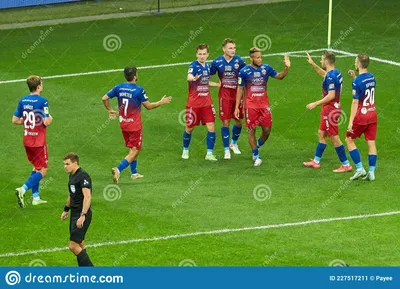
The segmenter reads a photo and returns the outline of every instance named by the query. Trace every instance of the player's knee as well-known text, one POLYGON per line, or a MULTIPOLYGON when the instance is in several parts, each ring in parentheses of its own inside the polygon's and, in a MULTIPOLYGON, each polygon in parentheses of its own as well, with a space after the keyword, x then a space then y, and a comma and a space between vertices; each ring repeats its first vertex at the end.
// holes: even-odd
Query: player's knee
POLYGON ((70 251, 74 253, 75 255, 77 252, 80 248, 79 244, 76 243, 72 241, 70 241, 69 246, 70 251))
POLYGON ((47 171, 48 170, 43 168, 39 171, 42 175, 42 178, 46 177, 47 171))
POLYGON ((349 137, 347 137, 346 136, 345 141, 347 145, 354 143, 353 139, 349 137))
POLYGON ((191 128, 187 127, 185 129, 186 133, 191 134, 194 128, 192 126, 191 128))

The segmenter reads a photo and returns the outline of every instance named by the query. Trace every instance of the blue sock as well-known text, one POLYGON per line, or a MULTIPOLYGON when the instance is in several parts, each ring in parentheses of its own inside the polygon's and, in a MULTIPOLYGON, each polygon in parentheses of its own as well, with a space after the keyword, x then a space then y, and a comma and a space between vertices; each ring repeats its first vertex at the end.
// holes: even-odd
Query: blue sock
MULTIPOLYGON (((35 198, 41 197, 39 195, 39 189, 40 183, 39 181, 36 185, 32 186, 32 196, 35 198)), ((32 171, 31 174, 31 176, 36 172, 34 171, 32 171)))
POLYGON ((224 150, 229 150, 229 148, 230 132, 229 127, 223 127, 225 126, 221 127, 222 141, 223 139, 224 150))
POLYGON ((369 170, 370 172, 374 172, 375 170, 377 158, 377 155, 373 155, 369 154, 368 156, 369 164, 369 170))
POLYGON ((237 144, 238 138, 239 138, 241 133, 242 127, 239 127, 234 124, 232 128, 232 144, 237 144))
POLYGON ((259 148, 265 143, 263 142, 262 142, 260 138, 257 140, 257 148, 259 148))
POLYGON ((259 158, 259 152, 258 148, 253 150, 252 151, 253 155, 255 158, 259 158))
POLYGON ((327 144, 325 144, 318 142, 318 143, 315 154, 314 161, 318 163, 319 163, 322 157, 323 153, 327 146, 327 144))
POLYGON ((345 148, 343 144, 337 147, 335 147, 335 149, 340 160, 343 166, 344 165, 348 165, 350 164, 347 158, 345 148))
POLYGON ((216 133, 214 132, 208 132, 207 135, 206 139, 207 147, 207 151, 208 153, 212 153, 214 148, 216 137, 216 133))
POLYGON ((129 162, 125 159, 123 159, 118 166, 119 167, 117 167, 120 173, 129 166, 129 162))
POLYGON ((351 157, 353 161, 356 165, 357 170, 358 169, 361 169, 363 166, 361 160, 360 154, 357 148, 349 152, 351 157))
POLYGON ((188 134, 185 130, 183 133, 183 138, 182 136, 183 142, 183 144, 184 150, 188 150, 189 148, 190 143, 191 139, 191 134, 188 134))
POLYGON ((136 174, 137 172, 137 160, 134 160, 131 164, 130 162, 130 166, 131 172, 132 174, 136 174))
POLYGON ((23 186, 23 187, 25 190, 26 191, 32 188, 40 182, 40 181, 43 177, 41 173, 39 172, 33 172, 35 173, 31 173, 31 175, 28 179, 23 186))

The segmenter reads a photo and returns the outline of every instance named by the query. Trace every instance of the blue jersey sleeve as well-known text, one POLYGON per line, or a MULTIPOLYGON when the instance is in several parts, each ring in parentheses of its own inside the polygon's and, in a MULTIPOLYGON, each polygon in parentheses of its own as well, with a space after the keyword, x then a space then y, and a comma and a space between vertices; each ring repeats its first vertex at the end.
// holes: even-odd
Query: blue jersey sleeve
POLYGON ((217 70, 217 66, 215 60, 213 60, 210 66, 210 74, 211 76, 216 74, 217 70))
POLYGON ((106 95, 110 98, 114 98, 114 97, 118 96, 118 86, 115 86, 114 88, 109 91, 106 95))
POLYGON ((242 87, 245 85, 246 75, 244 72, 244 69, 241 69, 238 76, 238 84, 241 88, 242 87))
POLYGON ((268 75, 273 78, 275 78, 275 76, 279 73, 270 66, 268 66, 268 68, 267 75, 268 75))
POLYGON ((19 101, 16 111, 14 112, 14 116, 17 116, 15 117, 21 118, 23 115, 23 110, 21 101, 19 101))
POLYGON ((139 99, 141 103, 144 102, 148 101, 148 98, 144 89, 142 88, 141 87, 141 91, 140 91, 138 99, 139 99))
POLYGON ((356 82, 357 81, 353 81, 352 86, 352 98, 355 99, 359 99, 360 97, 360 91, 356 82))
POLYGON ((47 99, 44 99, 43 106, 42 106, 44 114, 44 118, 48 118, 49 116, 49 108, 47 99))
POLYGON ((194 76, 198 75, 197 74, 197 69, 195 65, 196 64, 191 64, 188 69, 188 75, 191 74, 194 76))

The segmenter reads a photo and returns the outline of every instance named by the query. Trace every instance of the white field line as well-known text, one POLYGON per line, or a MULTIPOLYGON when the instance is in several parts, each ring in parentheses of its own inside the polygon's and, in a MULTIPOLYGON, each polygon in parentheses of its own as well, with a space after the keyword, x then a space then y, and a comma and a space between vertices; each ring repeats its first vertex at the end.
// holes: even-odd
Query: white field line
MULTIPOLYGON (((205 235, 211 235, 235 232, 248 231, 263 230, 286 227, 292 227, 312 224, 319 223, 326 223, 330 222, 369 218, 376 217, 390 216, 395 215, 399 215, 400 211, 394 211, 392 212, 388 212, 373 214, 369 214, 352 216, 332 218, 313 220, 311 220, 300 222, 277 224, 268 225, 251 227, 237 228, 215 230, 209 231, 180 234, 163 236, 147 238, 126 240, 110 242, 106 242, 88 245, 85 247, 100 247, 135 243, 146 242, 158 241, 184 238, 205 235)), ((13 257, 36 254, 43 253, 49 253, 68 250, 68 247, 60 247, 56 248, 52 248, 21 252, 13 252, 2 254, 0 254, 0 258, 9 257, 13 257)))
MULTIPOLYGON (((370 59, 379 62, 389 64, 397 66, 400 66, 400 63, 391 60, 381 59, 383 58, 371 57, 370 55, 370 59)), ((334 52, 339 53, 350 56, 356 57, 359 54, 353 53, 352 53, 345 51, 333 49, 329 49, 329 50, 334 52)))
MULTIPOLYGON (((96 71, 67 74, 48 76, 41 77, 43 79, 51 79, 71 77, 101 74, 119 72, 123 72, 123 68, 119 69, 116 69, 96 71)), ((136 67, 141 70, 146 69, 169 67, 185 65, 189 65, 191 62, 178 62, 180 63, 175 63, 155 65, 146 66, 136 67)), ((297 51, 268 54, 263 55, 264 57, 273 56, 278 56, 288 54, 294 54, 303 53, 310 52, 308 53, 322 51, 327 49, 320 48, 322 49, 306 50, 297 51)), ((0 85, 10 83, 25 82, 26 78, 22 79, 4 80, 0 81, 0 85)), ((244 59, 249 58, 249 56, 245 56, 244 59)))

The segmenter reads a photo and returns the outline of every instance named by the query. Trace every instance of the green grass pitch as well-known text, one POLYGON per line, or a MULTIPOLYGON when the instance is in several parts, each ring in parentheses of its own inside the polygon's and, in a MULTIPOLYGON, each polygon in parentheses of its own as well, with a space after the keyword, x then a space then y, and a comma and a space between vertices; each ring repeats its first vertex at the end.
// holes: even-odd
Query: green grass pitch
MULTIPOLYGON (((39 261, 49 266, 76 266, 76 259, 68 250, 8 257, 3 254, 66 247, 68 242, 68 222, 61 222, 60 217, 68 193, 67 186, 68 175, 63 170, 62 159, 65 152, 74 151, 80 155, 82 167, 89 172, 93 181, 93 221, 86 238, 86 244, 94 244, 216 230, 227 228, 240 228, 398 211, 399 157, 400 138, 398 113, 400 109, 398 80, 399 66, 372 61, 369 69, 377 78, 376 101, 379 120, 377 140, 378 158, 375 182, 346 182, 351 175, 331 173, 340 164, 331 144, 325 152, 319 170, 304 169, 301 163, 314 155, 320 110, 306 111, 306 104, 319 98, 321 93, 321 79, 304 58, 291 57, 292 66, 286 79, 279 81, 271 79, 268 88, 274 121, 270 138, 260 151, 265 163, 259 168, 252 167, 251 154, 245 130, 239 140, 242 156, 233 155, 231 161, 224 161, 219 119, 217 123, 216 163, 205 162, 205 126, 194 129, 191 147, 191 158, 187 161, 181 160, 181 136, 184 128, 179 122, 179 115, 185 106, 187 96, 186 65, 139 70, 139 84, 145 88, 150 100, 157 101, 164 94, 173 96, 172 103, 152 111, 143 110, 144 134, 143 149, 139 157, 139 172, 145 175, 144 179, 131 181, 128 171, 123 172, 120 181, 120 199, 107 201, 102 192, 112 181, 110 171, 127 153, 117 121, 109 122, 100 98, 116 84, 124 81, 122 72, 88 75, 44 80, 44 96, 48 98, 54 122, 48 129, 49 167, 47 178, 42 181, 41 195, 49 204, 18 209, 14 192, 29 176, 30 168, 22 144, 22 128, 10 123, 19 98, 28 93, 25 82, 0 84, 2 105, 0 127, 2 138, 0 185, 1 192, 0 219, 0 266, 29 265, 39 261), (257 201, 252 192, 258 185, 267 185, 270 189, 269 199, 257 201)), ((50 27, 43 27, 0 31, 0 80, 22 79, 31 74, 47 76, 122 68, 127 65, 145 66, 193 61, 195 57, 194 47, 203 41, 211 45, 210 60, 221 54, 220 43, 228 36, 237 40, 237 55, 246 56, 257 34, 267 34, 272 41, 266 54, 326 47, 328 1, 302 1, 120 19, 55 26, 37 46, 30 48, 50 27), (114 33, 121 39, 121 48, 111 52, 104 49, 103 38, 114 33), (180 47, 201 27, 201 32, 179 52, 180 47)), ((187 262, 201 266, 290 266, 326 266, 335 259, 359 266, 398 266, 399 215, 379 217, 206 235, 87 248, 94 265, 175 266, 187 262)), ((400 33, 397 11, 397 0, 380 1, 376 6, 374 0, 334 1, 332 42, 336 49, 357 53, 366 52, 375 57, 399 61, 400 33)), ((351 79, 345 75, 341 102, 345 116, 349 116, 351 99, 351 79)), ((344 74, 353 67, 354 57, 337 58, 336 66, 344 74)), ((264 61, 279 71, 283 68, 283 56, 264 57, 264 61)), ((368 165, 366 143, 363 139, 357 141, 364 165, 368 165)), ((347 121, 339 127, 343 142, 347 121)), ((217 90, 212 88, 212 96, 216 105, 217 90)))

